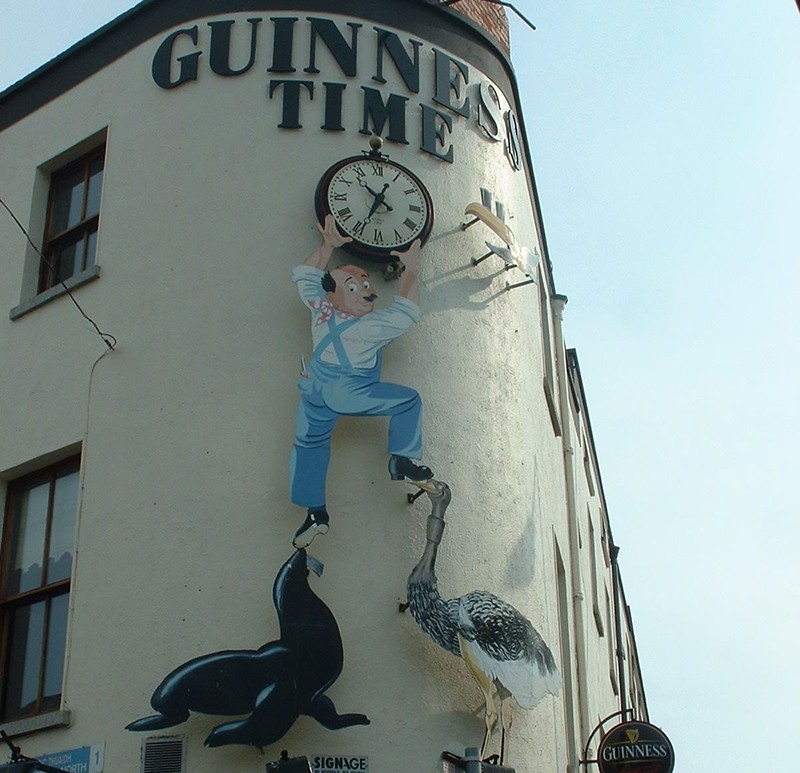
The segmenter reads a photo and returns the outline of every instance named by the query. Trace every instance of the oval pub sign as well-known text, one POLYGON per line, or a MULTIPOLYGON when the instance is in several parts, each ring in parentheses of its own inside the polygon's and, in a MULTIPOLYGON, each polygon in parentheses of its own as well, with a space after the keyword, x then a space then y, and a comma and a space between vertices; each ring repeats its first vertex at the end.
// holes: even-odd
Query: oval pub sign
POLYGON ((603 737, 598 750, 597 761, 601 773, 671 773, 674 766, 674 750, 668 737, 658 728, 648 723, 637 721, 622 723, 613 728, 603 737))

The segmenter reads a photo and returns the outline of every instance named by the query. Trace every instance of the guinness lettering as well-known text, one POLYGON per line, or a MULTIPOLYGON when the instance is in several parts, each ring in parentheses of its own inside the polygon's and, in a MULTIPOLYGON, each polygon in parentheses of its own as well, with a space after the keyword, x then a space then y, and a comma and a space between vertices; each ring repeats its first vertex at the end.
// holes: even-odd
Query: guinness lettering
POLYGON ((392 143, 409 144, 409 132, 416 133, 420 150, 450 164, 455 160, 454 139, 459 122, 473 122, 489 142, 501 142, 506 159, 515 171, 522 168, 522 146, 517 118, 512 109, 503 109, 498 91, 489 81, 475 81, 467 64, 432 46, 423 62, 424 43, 378 27, 364 28, 362 24, 317 17, 280 17, 258 18, 215 20, 171 32, 159 45, 152 60, 152 78, 159 88, 171 90, 201 79, 201 62, 215 77, 235 78, 260 69, 255 66, 266 40, 270 43, 267 72, 279 76, 268 79, 265 91, 268 103, 275 103, 275 125, 281 129, 302 129, 309 121, 325 131, 357 130, 360 134, 379 134, 392 143), (431 85, 430 103, 419 99, 422 69, 426 66, 431 85), (339 81, 343 78, 356 78, 363 67, 368 66, 371 86, 339 81), (395 93, 384 87, 391 72, 408 94, 395 93), (297 59, 303 59, 301 77, 297 77, 297 59))
POLYGON ((608 746, 603 750, 602 759, 607 762, 621 760, 645 759, 654 758, 666 758, 668 755, 668 750, 665 744, 631 744, 629 745, 622 744, 615 746, 608 746))

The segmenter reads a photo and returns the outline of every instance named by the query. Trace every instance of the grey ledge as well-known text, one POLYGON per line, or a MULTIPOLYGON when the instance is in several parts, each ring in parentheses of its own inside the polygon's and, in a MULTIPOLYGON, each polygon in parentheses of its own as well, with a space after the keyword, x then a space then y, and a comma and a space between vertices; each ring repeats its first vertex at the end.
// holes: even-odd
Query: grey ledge
MULTIPOLYGON (((61 283, 10 309, 9 316, 10 320, 15 320, 36 309, 66 294, 66 289, 61 283)), ((64 284, 70 290, 80 287, 98 278, 101 270, 99 265, 95 265, 66 280, 64 284)))
POLYGON ((72 718, 72 712, 69 710, 59 710, 21 719, 9 721, 0 725, 0 729, 4 730, 11 738, 27 735, 43 730, 54 728, 67 727, 71 724, 72 718))

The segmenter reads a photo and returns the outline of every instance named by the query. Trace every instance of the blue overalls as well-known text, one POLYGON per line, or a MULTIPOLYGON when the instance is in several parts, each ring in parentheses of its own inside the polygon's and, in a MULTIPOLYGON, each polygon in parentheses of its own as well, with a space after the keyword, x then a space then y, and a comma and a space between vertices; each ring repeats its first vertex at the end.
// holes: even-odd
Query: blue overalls
POLYGON ((341 340, 341 334, 360 319, 350 319, 337 324, 333 314, 328 321, 329 332, 314 349, 308 377, 299 378, 300 401, 296 421, 296 437, 290 457, 290 498, 293 503, 308 508, 325 507, 325 484, 330 454, 330 438, 339 416, 390 416, 388 453, 419 460, 422 455, 422 402, 418 393, 409 387, 380 381, 381 352, 377 352, 376 365, 370 369, 353 368, 341 340), (321 355, 328 346, 333 346, 339 365, 322 362, 321 355))

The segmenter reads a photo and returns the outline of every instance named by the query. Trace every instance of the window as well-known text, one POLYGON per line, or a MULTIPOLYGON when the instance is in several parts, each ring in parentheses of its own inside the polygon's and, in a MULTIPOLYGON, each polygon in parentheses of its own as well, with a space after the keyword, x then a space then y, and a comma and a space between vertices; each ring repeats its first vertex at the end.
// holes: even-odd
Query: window
POLYGON ((47 263, 43 262, 40 270, 38 292, 43 292, 63 281, 79 274, 95 264, 96 248, 103 177, 105 146, 101 146, 90 153, 54 172, 51 177, 43 250, 47 263))
POLYGON ((595 531, 590 510, 587 504, 587 516, 589 540, 590 567, 591 577, 592 605, 594 619, 598 634, 602 638, 605 634, 602 615, 599 605, 598 584, 598 566, 596 552, 596 540, 595 531))
POLYGON ((561 429, 555 388, 556 384, 556 375, 553 349, 550 310, 547 291, 545 287, 545 275, 540 266, 538 273, 539 304, 542 340, 542 350, 544 371, 543 384, 547 404, 556 437, 561 435, 561 429))
POLYGON ((612 625, 613 623, 611 603, 607 587, 605 590, 606 618, 608 622, 609 634, 607 638, 608 648, 609 672, 610 681, 615 695, 619 694, 618 678, 617 671, 618 666, 614 644, 614 637, 612 625))
POLYGON ((9 484, 2 547, 2 575, 0 583, 0 652, 2 656, 2 671, 0 675, 0 719, 8 720, 60 709, 79 483, 79 459, 75 458, 59 465, 9 484))

